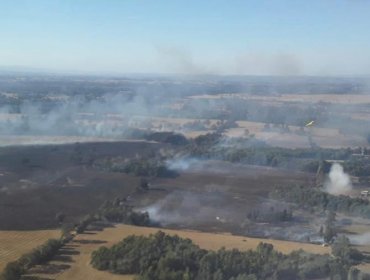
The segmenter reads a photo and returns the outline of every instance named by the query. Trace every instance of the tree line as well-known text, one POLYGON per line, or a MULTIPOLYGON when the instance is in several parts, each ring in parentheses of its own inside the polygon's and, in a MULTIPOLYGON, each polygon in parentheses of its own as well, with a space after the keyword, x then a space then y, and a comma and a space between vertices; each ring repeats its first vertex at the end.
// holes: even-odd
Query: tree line
POLYGON ((129 206, 125 204, 125 199, 117 198, 111 201, 108 200, 103 203, 95 214, 91 214, 84 217, 77 223, 73 225, 67 224, 62 224, 61 231, 62 234, 60 239, 50 239, 40 246, 34 249, 30 252, 23 255, 17 260, 7 264, 2 274, 0 274, 0 280, 19 280, 32 266, 43 264, 51 260, 64 245, 74 238, 72 231, 74 230, 77 234, 81 234, 85 232, 91 224, 98 221, 119 222, 141 226, 149 226, 151 225, 148 213, 134 211, 133 207, 129 206))
POLYGON ((359 216, 365 218, 370 218, 370 204, 368 200, 360 198, 352 198, 348 196, 342 195, 335 196, 315 188, 309 188, 297 185, 290 186, 286 186, 276 187, 270 194, 271 198, 291 202, 311 210, 317 210, 322 211, 329 210, 355 216, 359 216))
POLYGON ((293 149, 277 147, 271 147, 253 137, 253 135, 248 138, 235 138, 231 139, 223 137, 220 133, 210 133, 208 134, 199 136, 195 138, 186 146, 185 151, 190 157, 196 157, 202 159, 216 159, 245 164, 249 164, 265 166, 280 167, 292 167, 305 171, 316 172, 317 168, 321 161, 325 159, 329 160, 350 160, 354 151, 350 149, 309 148, 297 148, 293 149))
POLYGON ((38 247, 34 249, 30 252, 23 255, 16 261, 8 263, 4 269, 3 273, 0 276, 0 280, 16 280, 21 279, 21 277, 27 270, 36 265, 42 264, 47 262, 51 260, 52 258, 65 243, 69 241, 68 239, 48 239, 45 243, 38 247))
POLYGON ((318 279, 326 278, 335 279, 357 279, 351 277, 360 273, 355 269, 350 269, 354 261, 346 258, 346 246, 338 247, 338 256, 309 254, 301 250, 286 255, 274 250, 273 245, 264 243, 260 243, 256 249, 243 252, 236 249, 231 250, 221 249, 217 251, 202 250, 189 239, 184 239, 177 236, 170 236, 160 231, 147 237, 131 235, 110 248, 102 247, 92 253, 91 263, 94 268, 118 274, 135 274, 139 280, 253 280, 261 279, 278 280, 318 279))

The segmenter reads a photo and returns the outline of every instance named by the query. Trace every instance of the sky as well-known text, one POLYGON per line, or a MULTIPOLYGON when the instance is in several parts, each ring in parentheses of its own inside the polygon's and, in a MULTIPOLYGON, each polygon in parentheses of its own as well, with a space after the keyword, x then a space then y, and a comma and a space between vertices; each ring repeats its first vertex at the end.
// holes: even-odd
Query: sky
POLYGON ((320 75, 345 76, 370 75, 370 0, 151 0, 0 0, 0 67, 22 67, 63 72, 106 73, 156 73, 266 75, 320 75))

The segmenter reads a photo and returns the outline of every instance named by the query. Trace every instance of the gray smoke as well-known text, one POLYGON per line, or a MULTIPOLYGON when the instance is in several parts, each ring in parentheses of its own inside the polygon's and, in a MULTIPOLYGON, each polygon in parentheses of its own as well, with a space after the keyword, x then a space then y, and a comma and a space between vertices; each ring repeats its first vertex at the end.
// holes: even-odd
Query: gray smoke
POLYGON ((6 106, 0 107, 0 133, 3 135, 54 135, 96 137, 123 137, 125 133, 134 123, 136 128, 142 126, 148 129, 147 116, 156 115, 157 110, 160 110, 158 106, 152 106, 141 96, 136 96, 129 100, 124 94, 118 93, 116 94, 107 94, 99 99, 88 101, 81 98, 68 98, 63 102, 51 110, 44 112, 41 104, 28 102, 23 102, 19 107, 19 112, 15 114, 11 112, 11 108, 6 106))
POLYGON ((175 224, 179 225, 200 224, 211 221, 216 222, 220 219, 220 217, 224 218, 229 209, 225 208, 220 208, 219 206, 224 199, 224 195, 218 192, 200 193, 195 193, 184 191, 175 191, 173 192, 157 202, 140 210, 148 212, 151 220, 158 222, 165 226, 166 225, 175 224))
POLYGON ((159 57, 159 63, 163 65, 167 69, 171 72, 189 75, 199 75, 215 73, 212 71, 207 67, 200 65, 200 63, 195 61, 192 54, 188 51, 184 49, 172 46, 170 47, 165 47, 161 46, 156 49, 158 53, 159 57))
POLYGON ((237 57, 235 61, 236 61, 236 73, 251 75, 249 74, 268 75, 298 75, 302 74, 303 70, 303 62, 299 57, 294 54, 288 53, 275 53, 269 54, 258 52, 251 53, 246 53, 237 57))

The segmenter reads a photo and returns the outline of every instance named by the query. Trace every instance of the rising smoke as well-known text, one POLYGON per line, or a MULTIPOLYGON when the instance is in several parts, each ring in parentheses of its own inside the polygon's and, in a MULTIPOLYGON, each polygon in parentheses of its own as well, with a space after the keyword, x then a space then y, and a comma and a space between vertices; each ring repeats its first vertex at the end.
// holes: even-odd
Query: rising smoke
POLYGON ((369 245, 370 243, 370 232, 365 232, 367 233, 353 235, 349 235, 347 236, 349 239, 351 244, 358 245, 369 245))
POLYGON ((223 193, 219 192, 195 193, 188 191, 175 191, 153 204, 142 209, 139 210, 148 212, 151 219, 152 220, 161 224, 162 225, 168 225, 175 224, 179 225, 202 224, 212 221, 215 222, 219 221, 220 217, 224 220, 225 216, 232 212, 228 206, 222 207, 218 207, 223 204, 227 195, 223 193))
POLYGON ((166 165, 168 169, 178 171, 188 171, 195 170, 199 171, 199 170, 204 168, 203 163, 202 161, 195 158, 187 158, 181 157, 183 158, 177 158, 171 159, 166 161, 166 165))
POLYGON ((36 102, 24 102, 19 105, 19 112, 14 114, 10 106, 6 106, 0 107, 0 133, 3 135, 53 135, 76 136, 99 137, 115 137, 124 136, 126 131, 134 124, 136 126, 141 124, 145 125, 147 116, 157 115, 158 106, 151 106, 143 96, 136 96, 130 99, 122 94, 118 93, 116 94, 107 94, 103 97, 92 100, 86 100, 81 97, 71 97, 67 99, 51 109, 45 111, 42 103, 36 102))
POLYGON ((331 167, 328 178, 328 180, 325 185, 325 188, 328 193, 336 195, 344 194, 348 194, 352 189, 352 185, 351 183, 350 176, 344 172, 343 168, 340 164, 336 163, 334 163, 331 167))
POLYGON ((271 53, 254 52, 250 53, 245 53, 236 57, 236 68, 237 73, 250 75, 251 73, 262 75, 298 75, 302 74, 303 70, 303 60, 295 54, 289 53, 271 53))

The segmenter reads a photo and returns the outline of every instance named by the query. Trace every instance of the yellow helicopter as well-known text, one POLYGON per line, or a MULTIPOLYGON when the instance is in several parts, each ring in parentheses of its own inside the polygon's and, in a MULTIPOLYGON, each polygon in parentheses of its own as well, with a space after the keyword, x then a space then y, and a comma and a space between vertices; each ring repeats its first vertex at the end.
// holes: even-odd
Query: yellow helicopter
POLYGON ((313 120, 309 122, 304 126, 307 127, 311 127, 315 124, 315 120, 314 122, 313 120))

